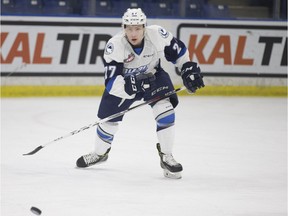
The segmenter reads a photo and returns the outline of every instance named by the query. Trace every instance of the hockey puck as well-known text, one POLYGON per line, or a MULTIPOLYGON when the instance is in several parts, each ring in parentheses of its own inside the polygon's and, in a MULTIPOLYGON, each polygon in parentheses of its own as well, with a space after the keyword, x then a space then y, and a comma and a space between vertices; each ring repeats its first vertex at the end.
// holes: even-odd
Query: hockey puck
POLYGON ((33 213, 37 215, 41 215, 42 212, 41 211, 39 208, 35 207, 32 206, 30 209, 32 213, 33 213))

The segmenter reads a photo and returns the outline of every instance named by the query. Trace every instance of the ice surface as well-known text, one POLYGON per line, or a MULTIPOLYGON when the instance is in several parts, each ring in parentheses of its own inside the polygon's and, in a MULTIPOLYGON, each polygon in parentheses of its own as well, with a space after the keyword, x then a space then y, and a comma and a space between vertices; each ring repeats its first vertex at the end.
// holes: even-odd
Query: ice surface
POLYGON ((85 169, 74 168, 77 158, 93 149, 95 128, 51 144, 32 156, 21 156, 36 147, 96 121, 96 115, 99 102, 99 97, 75 98, 44 98, 2 99, 1 118, 1 216, 20 216, 33 215, 30 211, 30 206, 35 206, 42 210, 42 216, 86 216, 90 215, 101 216, 168 216, 172 215, 187 216, 287 216, 287 98, 199 97, 180 97, 180 104, 176 109, 176 139, 174 149, 174 156, 184 167, 181 180, 164 179, 156 149, 155 124, 151 109, 147 106, 127 113, 116 136, 107 163, 85 169))

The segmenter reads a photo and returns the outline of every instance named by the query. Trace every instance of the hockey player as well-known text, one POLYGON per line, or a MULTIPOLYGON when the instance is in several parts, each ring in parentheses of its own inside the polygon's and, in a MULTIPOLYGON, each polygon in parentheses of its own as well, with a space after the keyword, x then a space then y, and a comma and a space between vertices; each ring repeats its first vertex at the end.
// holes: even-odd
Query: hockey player
MULTIPOLYGON (((145 101, 166 93, 174 89, 173 85, 169 76, 162 68, 160 62, 160 58, 164 57, 181 69, 181 74, 184 84, 189 92, 194 93, 198 88, 205 87, 197 63, 190 61, 188 51, 183 42, 172 36, 172 34, 161 27, 156 25, 146 26, 146 16, 139 7, 138 9, 127 9, 122 18, 123 31, 114 36, 107 42, 104 55, 105 77, 105 90, 102 97, 97 116, 101 119, 127 109, 137 100, 143 99, 145 101)), ((170 97, 151 104, 153 111, 157 127, 156 131, 159 143, 156 144, 160 158, 160 164, 164 172, 164 176, 172 178, 181 178, 182 165, 175 160, 172 155, 172 151, 174 142, 175 113, 174 109, 178 103, 178 99, 176 93, 170 97)), ((99 124, 96 131, 96 138, 94 151, 79 158, 76 163, 77 167, 84 168, 107 160, 115 134, 123 117, 122 116, 103 123, 99 124)))

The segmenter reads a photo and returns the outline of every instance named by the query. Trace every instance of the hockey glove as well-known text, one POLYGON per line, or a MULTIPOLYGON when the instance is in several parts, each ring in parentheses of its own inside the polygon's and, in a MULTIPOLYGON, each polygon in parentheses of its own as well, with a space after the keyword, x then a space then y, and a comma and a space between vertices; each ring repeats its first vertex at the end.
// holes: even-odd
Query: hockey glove
POLYGON ((124 76, 125 85, 124 86, 126 93, 130 95, 135 94, 141 92, 143 92, 154 89, 153 88, 155 79, 156 79, 155 75, 151 73, 134 73, 124 76))
POLYGON ((189 93, 195 93, 197 89, 198 89, 205 86, 203 81, 200 68, 196 65, 198 64, 194 62, 187 62, 183 64, 181 71, 181 75, 183 82, 189 93))

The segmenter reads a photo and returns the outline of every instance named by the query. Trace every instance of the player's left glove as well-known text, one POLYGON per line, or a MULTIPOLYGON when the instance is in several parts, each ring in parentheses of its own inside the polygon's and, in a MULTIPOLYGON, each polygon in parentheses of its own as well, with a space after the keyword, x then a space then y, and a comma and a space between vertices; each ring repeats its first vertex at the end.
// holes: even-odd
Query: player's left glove
POLYGON ((189 93, 195 93, 197 89, 201 88, 205 86, 202 78, 204 77, 201 75, 201 71, 197 63, 193 62, 187 62, 183 64, 181 71, 181 76, 183 80, 183 83, 187 89, 189 93))
POLYGON ((134 73, 124 76, 125 85, 124 86, 126 93, 130 95, 135 94, 140 92, 144 92, 150 90, 152 90, 154 85, 153 85, 156 78, 154 74, 152 73, 134 73))

